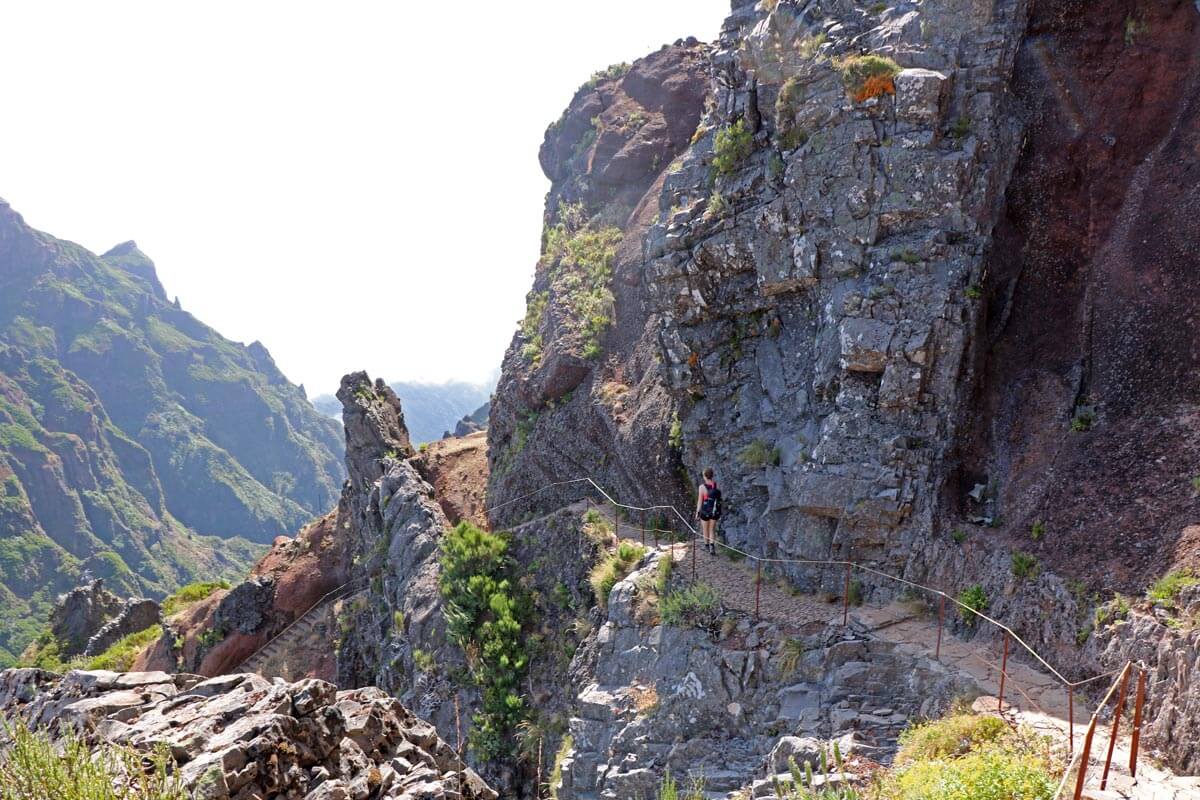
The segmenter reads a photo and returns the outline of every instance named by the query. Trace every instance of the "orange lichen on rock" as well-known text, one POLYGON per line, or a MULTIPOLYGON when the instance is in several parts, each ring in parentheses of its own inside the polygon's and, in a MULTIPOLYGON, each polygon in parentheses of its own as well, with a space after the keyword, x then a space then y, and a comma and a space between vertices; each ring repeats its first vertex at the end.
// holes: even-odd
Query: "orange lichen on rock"
POLYGON ((881 96, 886 94, 895 96, 895 84, 891 75, 873 75, 866 78, 853 96, 853 100, 857 103, 862 103, 869 99, 881 96))

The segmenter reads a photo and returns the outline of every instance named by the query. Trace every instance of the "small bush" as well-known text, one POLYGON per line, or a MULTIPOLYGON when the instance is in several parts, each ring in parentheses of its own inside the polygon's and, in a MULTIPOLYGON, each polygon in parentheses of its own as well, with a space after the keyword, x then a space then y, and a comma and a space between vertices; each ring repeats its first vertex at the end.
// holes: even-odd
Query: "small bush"
POLYGON ((750 155, 753 149, 752 133, 742 118, 717 132, 714 141, 714 151, 713 166, 718 176, 726 176, 735 172, 750 155))
POLYGON ((994 742, 1004 736, 1009 727, 1001 718, 967 713, 956 713, 941 719, 917 725, 902 732, 899 738, 900 748, 895 760, 896 766, 919 760, 940 759, 965 755, 982 744, 994 742))
POLYGON ((692 585, 667 594, 660 600, 659 611, 663 623, 676 626, 691 626, 710 629, 715 623, 719 608, 719 598, 715 589, 707 584, 698 582, 692 585))
POLYGON ((1182 590, 1200 583, 1200 578, 1190 568, 1169 572, 1154 583, 1146 593, 1149 600, 1173 606, 1182 590))
POLYGON ((854 102, 859 103, 886 94, 895 95, 894 78, 901 68, 895 61, 887 57, 868 54, 851 56, 838 61, 836 65, 842 77, 844 85, 854 102))
POLYGON ((6 730, 12 741, 0 760, 0 800, 150 800, 186 800, 189 794, 173 770, 174 765, 168 750, 163 746, 149 754, 126 748, 103 744, 96 746, 90 745, 68 728, 64 728, 65 736, 54 742, 44 733, 31 731, 19 721, 6 730))
POLYGON ((950 133, 953 138, 958 139, 962 139, 966 137, 971 133, 972 125, 972 120, 967 116, 959 116, 951 128, 950 133))
POLYGON ((951 531, 952 540, 957 544, 963 544, 969 536, 964 529, 956 528, 951 531))
POLYGON ((982 289, 978 286, 973 284, 966 287, 964 294, 969 299, 976 300, 982 298, 982 289))
POLYGON ((631 64, 627 62, 621 62, 612 64, 606 68, 593 73, 581 88, 594 88, 604 81, 617 80, 625 76, 631 70, 631 64))
POLYGON ((781 459, 781 451, 777 448, 771 448, 766 442, 756 439, 738 452, 738 460, 744 465, 757 468, 761 468, 769 465, 778 466, 781 459))
POLYGON ((1045 524, 1039 520, 1033 523, 1031 527, 1031 536, 1035 541, 1041 539, 1045 533, 1045 524))
POLYGON ((1011 560, 1011 570, 1013 575, 1019 579, 1025 579, 1036 575, 1038 568, 1038 562, 1036 558, 1030 554, 1020 551, 1012 553, 1011 560))
POLYGON ((660 558, 657 567, 657 573, 655 583, 655 590, 660 596, 666 594, 669 588, 673 571, 674 559, 669 555, 660 558))
POLYGON ((967 608, 959 608, 960 617, 967 626, 972 627, 976 624, 979 618, 970 611, 985 613, 989 605, 988 599, 981 585, 976 584, 962 591, 957 598, 959 603, 967 608))

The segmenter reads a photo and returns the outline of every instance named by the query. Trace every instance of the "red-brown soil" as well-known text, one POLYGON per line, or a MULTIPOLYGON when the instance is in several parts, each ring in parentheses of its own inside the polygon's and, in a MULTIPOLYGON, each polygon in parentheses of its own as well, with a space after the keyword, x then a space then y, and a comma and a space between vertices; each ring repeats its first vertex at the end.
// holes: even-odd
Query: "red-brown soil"
POLYGON ((488 482, 487 437, 486 430, 463 437, 449 438, 429 443, 413 462, 424 479, 433 485, 439 505, 452 525, 466 519, 487 530, 486 495, 488 482))
POLYGON ((1200 300, 1195 290, 1200 251, 1200 16, 1191 0, 1069 2, 1036 0, 1029 35, 1019 54, 1014 94, 1031 120, 1025 146, 1009 191, 987 278, 987 344, 979 356, 980 380, 957 489, 960 497, 979 479, 995 480, 1003 523, 998 533, 1062 573, 1085 580, 1092 587, 1136 592, 1173 566, 1200 563, 1200 509, 1192 478, 1200 474, 1200 300), (1095 422, 1087 432, 1072 431, 1071 422, 1084 408, 1095 408, 1095 422), (1043 521, 1046 534, 1035 542, 1029 533, 1034 520, 1043 521))

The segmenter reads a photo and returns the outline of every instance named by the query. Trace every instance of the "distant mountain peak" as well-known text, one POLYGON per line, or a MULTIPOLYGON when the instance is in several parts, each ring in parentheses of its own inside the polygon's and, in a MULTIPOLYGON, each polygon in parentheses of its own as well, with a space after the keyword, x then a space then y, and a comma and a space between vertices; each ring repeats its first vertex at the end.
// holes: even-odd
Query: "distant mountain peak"
POLYGON ((156 268, 152 260, 143 252, 139 249, 135 241, 128 240, 113 247, 99 257, 106 263, 131 275, 143 282, 159 300, 167 301, 165 291, 157 275, 156 268))

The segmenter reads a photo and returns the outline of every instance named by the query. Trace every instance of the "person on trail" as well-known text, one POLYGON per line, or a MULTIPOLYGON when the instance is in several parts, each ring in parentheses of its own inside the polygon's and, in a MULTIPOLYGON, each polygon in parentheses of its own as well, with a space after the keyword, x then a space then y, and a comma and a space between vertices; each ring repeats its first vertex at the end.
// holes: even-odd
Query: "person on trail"
POLYGON ((705 547, 710 553, 716 554, 716 542, 715 533, 716 523, 721 514, 721 492, 715 480, 715 473, 712 467, 707 467, 703 473, 703 481, 698 488, 697 497, 696 517, 700 520, 702 533, 705 547))

